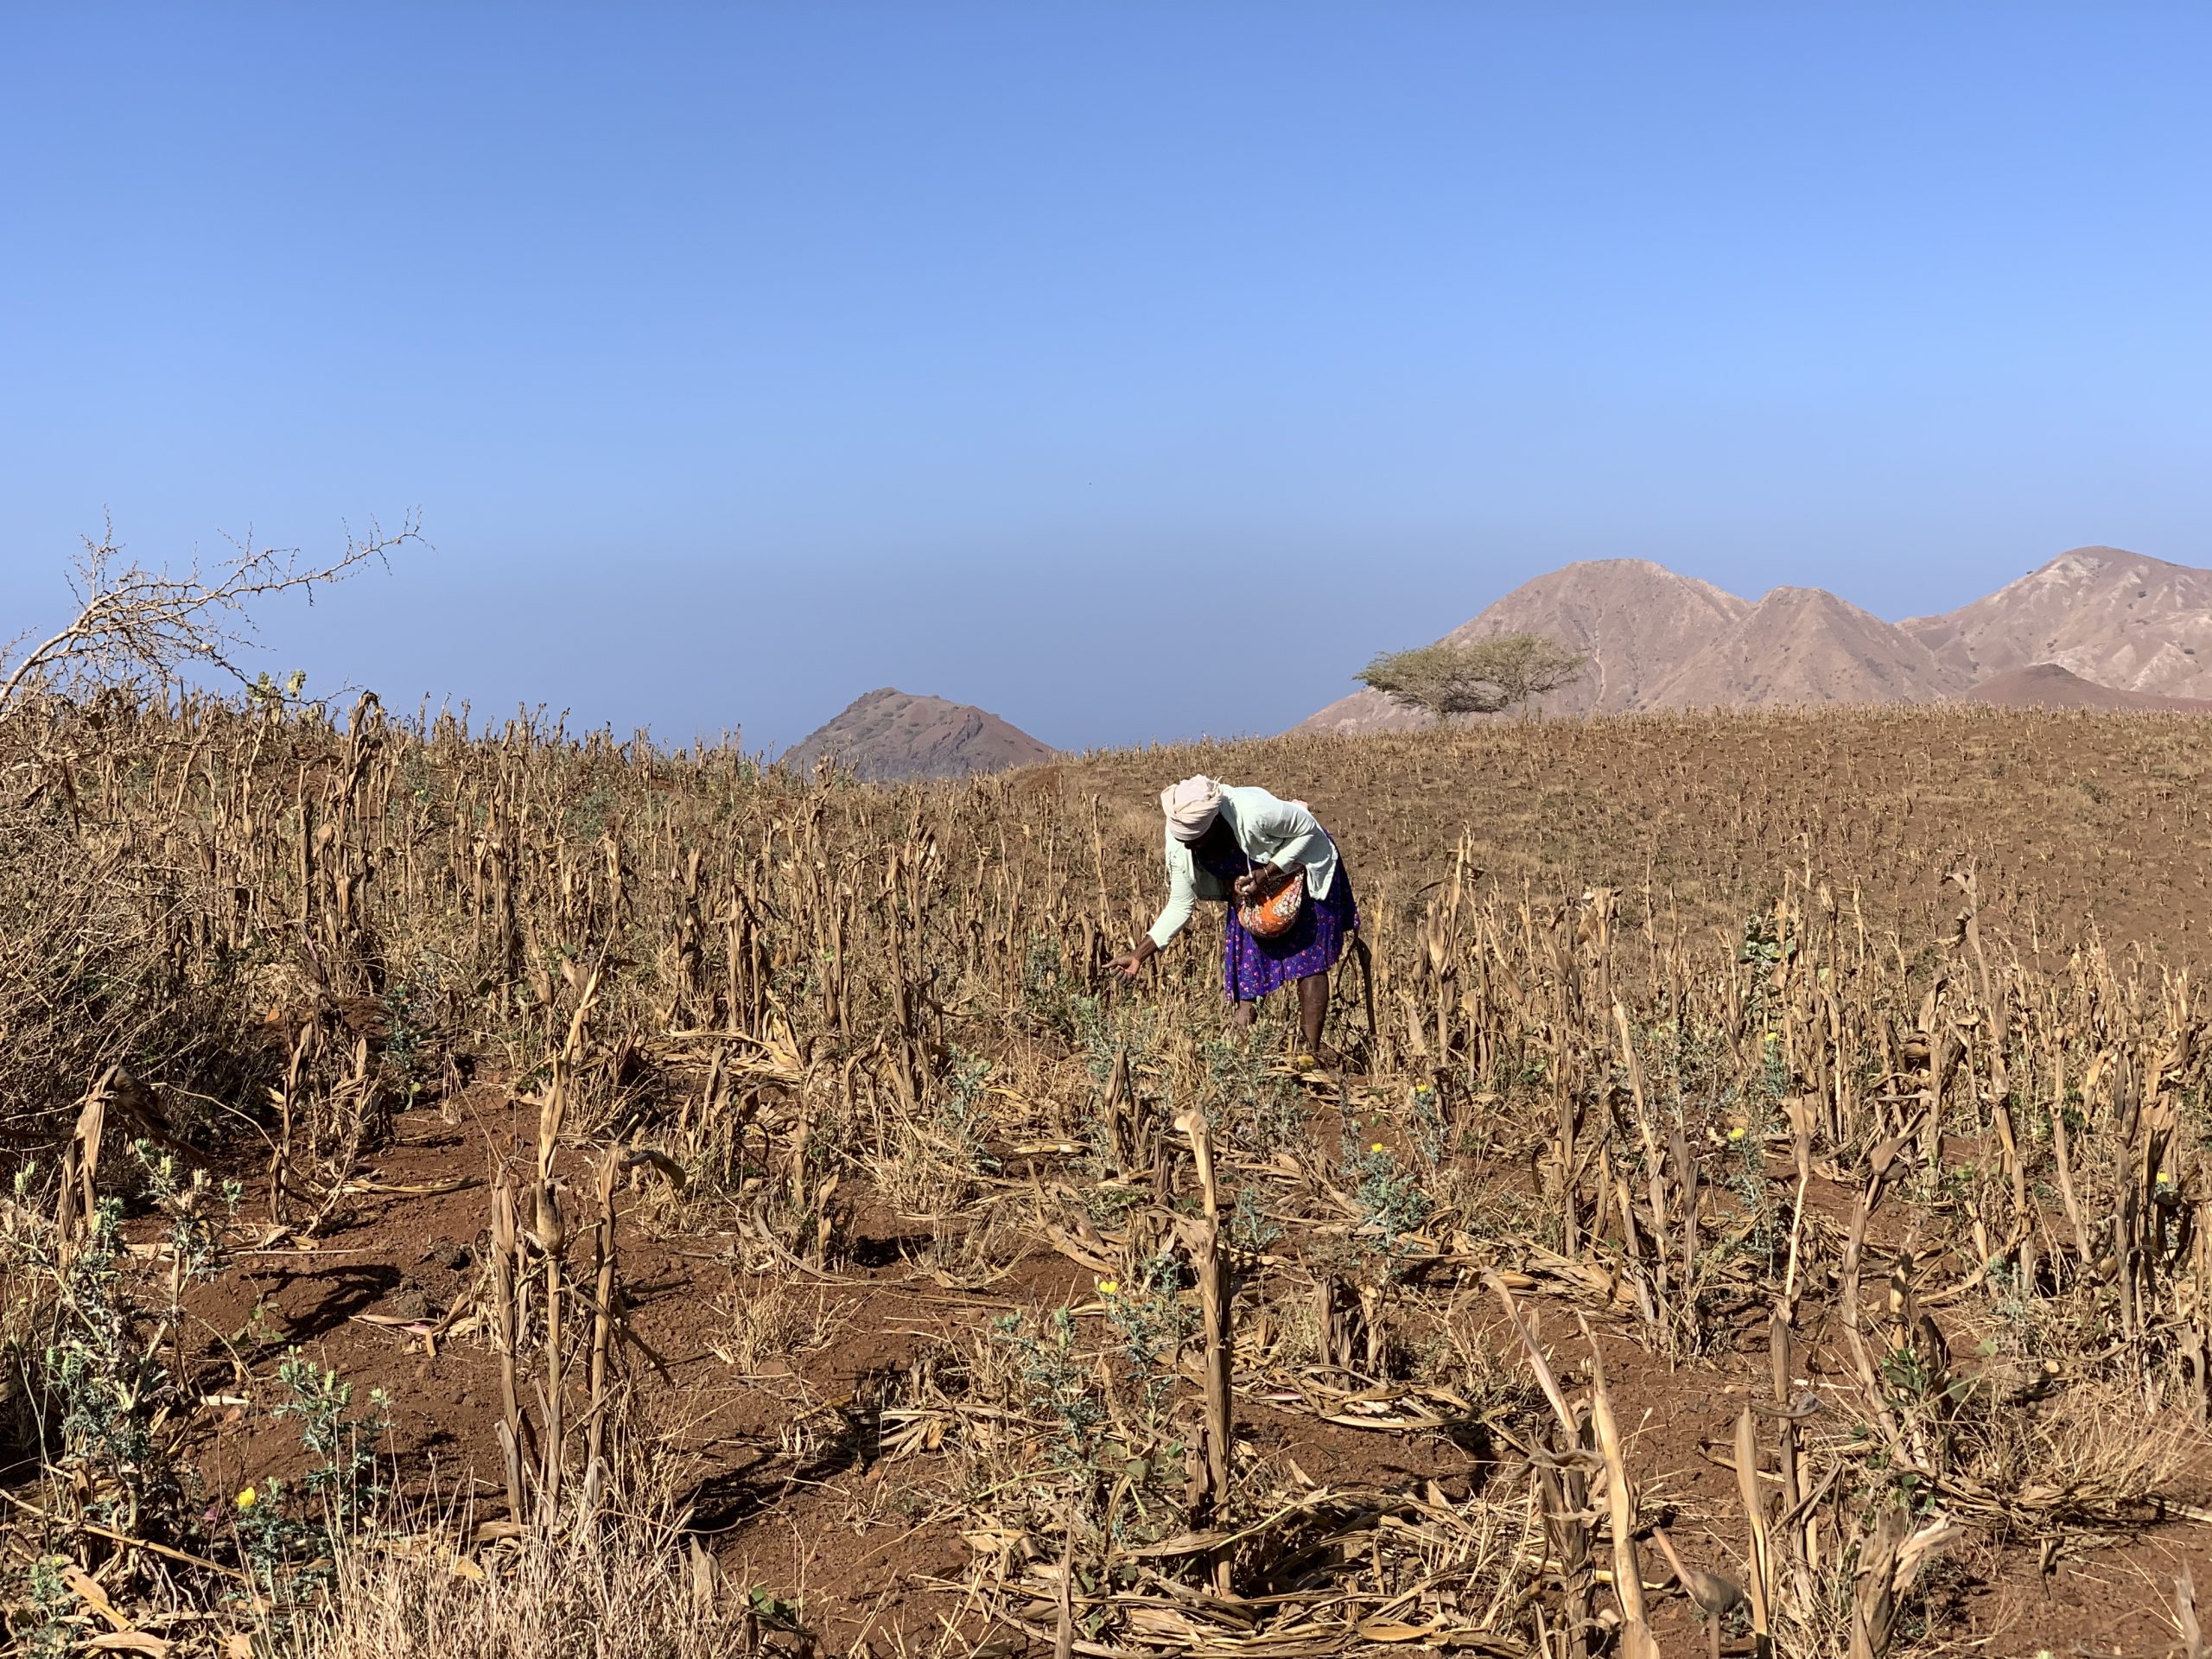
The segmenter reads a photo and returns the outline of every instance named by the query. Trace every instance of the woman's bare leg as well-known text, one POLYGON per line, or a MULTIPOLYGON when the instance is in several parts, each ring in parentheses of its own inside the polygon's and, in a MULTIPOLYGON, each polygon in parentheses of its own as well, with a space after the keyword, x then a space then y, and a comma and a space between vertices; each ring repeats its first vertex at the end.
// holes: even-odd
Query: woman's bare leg
POLYGON ((1319 973, 1296 981, 1300 1023, 1303 1053, 1318 1057, 1329 997, 1329 975, 1319 973))
MULTIPOLYGON (((1296 982, 1302 1053, 1318 1054, 1328 1001, 1328 976, 1321 973, 1296 982)), ((1257 1000, 1239 1001, 1232 1005, 1231 1023, 1238 1030, 1249 1030, 1255 1024, 1258 1006, 1257 1000)))

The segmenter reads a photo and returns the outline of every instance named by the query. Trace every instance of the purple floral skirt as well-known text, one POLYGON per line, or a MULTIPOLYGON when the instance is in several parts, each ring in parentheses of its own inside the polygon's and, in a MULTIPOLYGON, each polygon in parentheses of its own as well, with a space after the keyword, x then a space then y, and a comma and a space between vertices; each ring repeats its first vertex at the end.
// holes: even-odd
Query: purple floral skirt
MULTIPOLYGON (((1226 906, 1224 968, 1224 989, 1231 1001, 1249 1001, 1300 980, 1332 970, 1359 920, 1348 869, 1340 855, 1328 894, 1317 901, 1309 893, 1294 925, 1285 934, 1268 940, 1256 938, 1241 924, 1234 901, 1226 906)), ((1226 886, 1247 873, 1243 864, 1223 865, 1208 859, 1203 866, 1226 886)))

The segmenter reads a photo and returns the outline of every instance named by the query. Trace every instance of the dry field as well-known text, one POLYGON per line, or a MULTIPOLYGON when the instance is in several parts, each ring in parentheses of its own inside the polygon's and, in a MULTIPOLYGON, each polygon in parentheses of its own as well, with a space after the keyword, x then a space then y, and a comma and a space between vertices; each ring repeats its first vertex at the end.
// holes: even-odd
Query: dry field
POLYGON ((522 726, 474 741, 448 727, 201 707, 154 715, 31 705, 0 721, 0 1114, 13 1180, 3 1207, 8 1651, 258 1656, 862 1654, 1620 1656, 2198 1653, 2193 1567, 2211 1541, 2212 1169, 2200 960, 2210 953, 2202 720, 1976 710, 1624 720, 1103 755, 961 786, 888 790, 762 775, 733 753, 671 755, 522 726), (1211 918, 1134 988, 1100 974, 1159 901, 1158 785, 1198 768, 1311 801, 1354 870, 1375 973, 1343 976, 1331 1018, 1342 1072, 1294 1074, 1279 1025, 1226 1028, 1211 918))

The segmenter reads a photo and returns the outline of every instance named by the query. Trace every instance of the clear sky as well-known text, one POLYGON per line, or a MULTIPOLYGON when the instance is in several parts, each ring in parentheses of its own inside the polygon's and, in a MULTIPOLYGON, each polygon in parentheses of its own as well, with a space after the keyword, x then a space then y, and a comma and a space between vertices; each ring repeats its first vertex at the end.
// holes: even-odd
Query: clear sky
POLYGON ((1573 557, 1648 556, 1751 596, 1778 582, 1823 584, 1888 617, 1950 607, 2072 545, 2096 540, 2212 565, 2212 15, 2203 4, 1363 4, 792 3, 770 5, 13 5, 0 10, 0 638, 60 611, 61 563, 105 507, 133 552, 168 557, 242 531, 320 550, 351 521, 421 507, 435 549, 271 626, 274 668, 501 713, 528 702, 678 741, 739 724, 754 747, 784 744, 880 683, 979 702, 1066 747, 1281 728, 1337 696, 1374 650, 1433 639, 1525 578, 1573 557))

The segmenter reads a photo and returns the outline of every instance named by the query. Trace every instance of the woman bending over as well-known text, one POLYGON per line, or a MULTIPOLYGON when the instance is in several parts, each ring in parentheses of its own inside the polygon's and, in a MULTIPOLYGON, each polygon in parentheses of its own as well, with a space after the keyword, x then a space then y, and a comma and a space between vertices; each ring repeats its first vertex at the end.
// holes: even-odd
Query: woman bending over
POLYGON ((1225 904, 1224 985, 1240 1027, 1251 1024, 1258 999, 1286 985, 1296 984, 1303 1058, 1317 1057, 1328 999, 1328 976, 1358 923, 1348 872, 1335 844, 1303 802, 1283 800, 1258 787, 1226 785, 1200 775, 1162 791, 1169 893, 1166 906, 1143 939, 1111 965, 1132 979, 1188 922, 1199 899, 1225 904), (1238 909, 1278 899, 1294 881, 1305 884, 1295 918, 1285 931, 1264 938, 1245 926, 1238 909))

